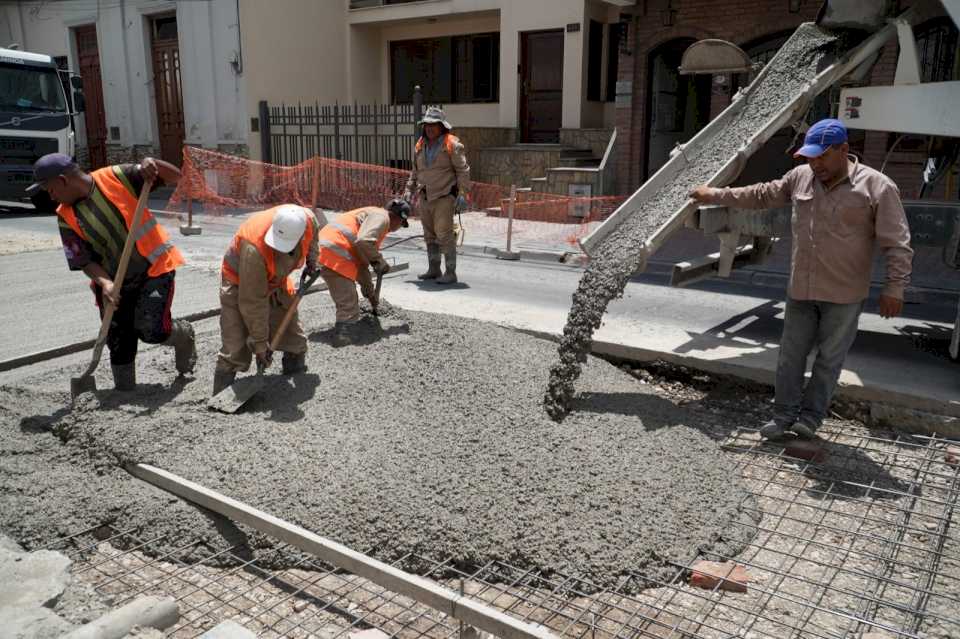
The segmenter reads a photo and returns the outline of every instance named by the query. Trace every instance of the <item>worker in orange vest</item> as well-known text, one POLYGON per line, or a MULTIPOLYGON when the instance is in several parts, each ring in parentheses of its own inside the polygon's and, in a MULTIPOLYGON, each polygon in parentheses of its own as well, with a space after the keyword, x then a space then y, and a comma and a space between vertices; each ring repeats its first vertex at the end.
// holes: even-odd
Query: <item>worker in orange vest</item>
POLYGON ((107 337, 115 389, 124 391, 136 388, 135 359, 139 342, 174 346, 177 371, 182 374, 192 373, 196 360, 194 330, 189 322, 171 318, 175 271, 184 261, 180 252, 170 241, 168 234, 148 209, 144 210, 140 227, 134 230, 135 244, 123 283, 114 281, 120 258, 136 210, 138 198, 145 184, 152 181, 155 188, 163 184, 176 185, 181 172, 169 163, 147 157, 139 165, 124 164, 101 168, 89 174, 81 170, 70 156, 48 153, 34 164, 34 183, 26 191, 32 195, 42 188, 57 202, 60 234, 70 270, 82 270, 89 278, 102 317, 108 303, 116 307, 107 337))
POLYGON ((451 131, 452 127, 440 107, 430 106, 420 122, 423 127, 423 133, 416 143, 412 170, 405 188, 404 199, 410 201, 416 193, 422 194, 419 210, 428 256, 428 270, 417 277, 421 280, 434 280, 440 284, 452 284, 457 282, 456 265, 456 236, 454 230, 454 213, 466 209, 468 193, 471 185, 465 147, 451 131), (445 263, 445 272, 441 274, 441 255, 445 263))
MULTIPOLYGON (((265 367, 272 362, 271 339, 293 301, 295 289, 289 273, 304 267, 308 273, 317 269, 319 223, 311 210, 297 205, 285 204, 254 214, 239 227, 222 260, 220 297, 221 307, 220 323, 222 344, 215 369, 213 392, 214 396, 233 382, 237 372, 248 370, 253 355, 265 367)), ((282 370, 285 375, 306 372, 307 340, 295 310, 294 314, 276 349, 283 352, 282 370)))
POLYGON ((339 347, 356 342, 356 326, 360 317, 359 299, 356 291, 358 283, 363 294, 375 307, 378 303, 369 268, 379 275, 389 273, 390 267, 380 252, 380 247, 387 234, 409 225, 410 205, 402 199, 393 199, 385 208, 369 206, 349 211, 339 215, 320 230, 319 251, 320 274, 326 283, 331 296, 336 306, 336 320, 332 345, 339 347))

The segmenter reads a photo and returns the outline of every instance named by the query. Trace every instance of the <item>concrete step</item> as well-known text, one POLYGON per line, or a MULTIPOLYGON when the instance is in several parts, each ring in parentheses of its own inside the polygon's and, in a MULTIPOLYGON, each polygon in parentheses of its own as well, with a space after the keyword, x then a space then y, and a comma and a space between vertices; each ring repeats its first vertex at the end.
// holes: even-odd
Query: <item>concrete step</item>
POLYGON ((598 168, 603 158, 592 156, 588 157, 561 157, 559 167, 577 168, 598 168))
POLYGON ((568 158, 576 158, 593 157, 593 152, 591 149, 581 148, 566 148, 561 151, 561 159, 568 158))

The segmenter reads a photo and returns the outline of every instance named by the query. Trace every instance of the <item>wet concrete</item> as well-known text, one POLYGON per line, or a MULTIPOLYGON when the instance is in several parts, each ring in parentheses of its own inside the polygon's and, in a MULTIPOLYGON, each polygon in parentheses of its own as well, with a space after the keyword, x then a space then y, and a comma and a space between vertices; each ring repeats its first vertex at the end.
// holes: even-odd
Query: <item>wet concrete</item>
POLYGON ((771 62, 764 79, 750 87, 745 106, 705 146, 693 163, 686 166, 633 214, 618 225, 595 250, 575 292, 559 350, 559 360, 552 368, 544 402, 548 414, 555 420, 562 420, 569 412, 581 366, 589 352, 594 331, 600 326, 607 307, 612 300, 620 297, 629 279, 640 267, 647 256, 643 247, 647 239, 686 203, 691 189, 708 181, 738 150, 751 136, 789 103, 808 81, 815 77, 819 65, 835 40, 833 36, 810 24, 800 27, 771 62))
MULTIPOLYGON (((395 307, 380 321, 366 315, 366 346, 331 347, 332 310, 327 306, 305 316, 310 342, 307 373, 290 377, 268 374, 266 391, 234 417, 205 410, 219 338, 214 321, 198 324, 200 362, 195 380, 177 385, 169 349, 146 349, 138 360, 141 390, 125 395, 107 390, 84 397, 72 411, 62 409, 71 370, 38 373, 0 391, 0 528, 29 547, 108 520, 119 530, 134 529, 157 542, 155 549, 189 561, 185 543, 200 536, 213 548, 244 541, 254 551, 273 542, 135 481, 119 468, 126 462, 150 462, 375 556, 416 572, 432 567, 425 558, 473 568, 499 559, 521 568, 578 575, 598 586, 615 586, 627 572, 643 576, 627 588, 672 577, 672 561, 685 562, 705 548, 736 555, 743 542, 727 534, 747 495, 732 464, 716 446, 717 429, 608 363, 592 358, 586 362, 576 414, 559 426, 547 418, 541 392, 554 344, 489 324, 447 316, 405 312, 395 307)), ((110 389, 109 374, 102 366, 97 387, 110 389)))

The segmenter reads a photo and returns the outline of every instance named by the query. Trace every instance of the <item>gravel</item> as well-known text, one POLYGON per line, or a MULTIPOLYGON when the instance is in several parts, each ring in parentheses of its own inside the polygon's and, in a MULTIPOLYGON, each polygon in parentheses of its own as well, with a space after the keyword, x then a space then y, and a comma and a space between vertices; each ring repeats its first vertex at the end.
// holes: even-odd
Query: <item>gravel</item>
MULTIPOLYGON (((308 311, 309 372, 292 377, 268 374, 266 389, 235 417, 206 410, 219 336, 213 321, 198 327, 199 363, 195 381, 170 384, 175 377, 170 349, 146 348, 137 360, 141 390, 126 395, 107 390, 83 396, 72 410, 63 409, 70 370, 37 373, 14 387, 0 387, 0 527, 29 548, 103 522, 161 540, 155 549, 178 556, 177 544, 200 537, 213 547, 245 540, 252 549, 272 547, 272 542, 129 478, 119 467, 128 462, 150 462, 341 542, 412 571, 427 569, 420 555, 469 569, 498 559, 522 568, 579 575, 598 586, 613 587, 624 573, 634 570, 653 582, 673 576, 671 561, 685 562, 707 548, 735 555, 746 541, 728 534, 748 497, 731 462, 715 443, 715 426, 666 399, 663 392, 592 356, 585 364, 577 414, 559 425, 546 418, 541 397, 552 343, 473 320, 392 310, 380 323, 366 315, 366 345, 335 349, 330 346, 332 311, 327 305, 318 315, 308 311)), ((109 389, 108 373, 100 367, 98 388, 109 389)))
POLYGON ((706 182, 733 156, 747 139, 787 105, 804 85, 816 75, 820 63, 836 38, 812 24, 804 24, 796 31, 770 63, 763 80, 750 86, 744 107, 706 144, 693 163, 686 166, 636 211, 617 226, 595 250, 576 290, 559 349, 559 360, 551 369, 544 405, 551 418, 558 421, 564 419, 570 410, 576 381, 591 345, 593 332, 598 329, 609 302, 621 296, 628 281, 648 256, 644 248, 645 241, 686 203, 691 189, 706 182))

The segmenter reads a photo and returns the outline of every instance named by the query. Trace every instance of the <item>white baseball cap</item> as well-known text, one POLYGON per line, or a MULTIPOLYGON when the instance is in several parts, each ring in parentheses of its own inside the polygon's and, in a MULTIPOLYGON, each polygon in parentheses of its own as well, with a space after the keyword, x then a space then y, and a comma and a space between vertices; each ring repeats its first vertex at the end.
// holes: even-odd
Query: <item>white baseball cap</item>
POLYGON ((288 253, 294 249, 303 236, 306 227, 307 217, 305 210, 301 206, 291 205, 283 205, 278 207, 274 215, 273 221, 264 238, 267 245, 283 253, 288 253))

